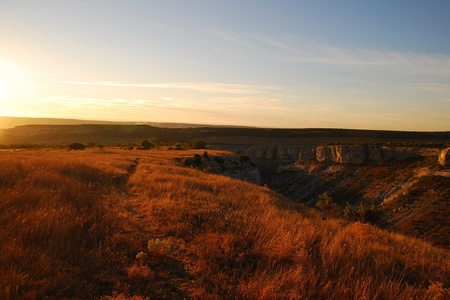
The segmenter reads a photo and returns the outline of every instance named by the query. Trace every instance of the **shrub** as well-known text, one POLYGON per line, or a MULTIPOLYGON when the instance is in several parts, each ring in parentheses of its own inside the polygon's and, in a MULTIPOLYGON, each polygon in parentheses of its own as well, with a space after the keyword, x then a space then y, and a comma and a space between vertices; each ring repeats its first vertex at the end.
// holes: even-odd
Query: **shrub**
POLYGON ((192 159, 190 158, 183 158, 181 162, 183 165, 188 166, 188 167, 192 165, 192 159))
POLYGON ((344 216, 349 220, 354 221, 358 221, 366 223, 378 224, 380 221, 383 214, 381 210, 375 205, 371 205, 360 203, 359 207, 353 208, 348 202, 344 210, 344 216))
POLYGON ((320 195, 319 194, 319 199, 315 205, 317 208, 323 211, 336 211, 339 209, 339 205, 334 202, 333 201, 331 197, 330 197, 326 192, 320 195))
POLYGON ((127 272, 128 278, 136 279, 139 278, 149 279, 149 280, 153 279, 155 274, 154 273, 148 266, 141 264, 135 264, 127 268, 127 272))
POLYGON ((68 146, 69 150, 83 150, 85 149, 85 145, 81 144, 83 143, 74 142, 76 143, 72 143, 68 146))
POLYGON ((195 154, 194 157, 192 164, 196 167, 200 166, 202 163, 202 158, 199 154, 195 154))
POLYGON ((250 157, 246 155, 241 155, 240 157, 240 161, 243 163, 250 162, 250 163, 252 167, 256 167, 256 164, 252 161, 250 157))
POLYGON ((155 146, 146 139, 141 142, 141 147, 138 149, 143 150, 148 150, 154 147, 155 146))
POLYGON ((171 255, 170 254, 172 249, 172 242, 168 239, 163 239, 155 238, 157 239, 152 239, 148 240, 147 246, 148 254, 154 257, 171 255))
POLYGON ((241 162, 251 161, 250 157, 247 155, 241 155, 240 158, 241 162))
POLYGON ((223 157, 214 157, 214 159, 217 163, 222 164, 226 161, 225 160, 223 157))
POLYGON ((207 144, 206 143, 205 141, 197 140, 198 141, 194 141, 192 145, 192 148, 197 149, 206 149, 207 144))

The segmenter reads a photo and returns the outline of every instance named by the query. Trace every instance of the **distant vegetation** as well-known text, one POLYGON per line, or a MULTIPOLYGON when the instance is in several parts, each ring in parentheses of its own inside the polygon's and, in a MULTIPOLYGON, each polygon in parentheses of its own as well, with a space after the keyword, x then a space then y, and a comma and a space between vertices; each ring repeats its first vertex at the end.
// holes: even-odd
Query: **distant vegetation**
POLYGON ((197 140, 192 143, 192 148, 195 149, 206 149, 207 143, 205 141, 199 140, 197 140))
MULTIPOLYGON (((323 218, 323 214, 288 200, 266 188, 222 176, 204 173, 194 168, 187 168, 179 162, 181 157, 205 158, 203 150, 168 151, 164 149, 141 152, 116 149, 101 151, 96 148, 89 148, 84 151, 70 152, 64 150, 0 152, 0 235, 2 239, 0 246, 0 299, 167 299, 450 299, 450 253, 448 249, 436 248, 422 241, 387 232, 371 225, 334 218, 323 218)), ((334 209, 333 200, 323 195, 324 209, 334 209)), ((224 153, 208 149, 209 157, 221 157, 224 153)))
POLYGON ((322 193, 319 197, 318 201, 316 202, 315 207, 322 211, 327 215, 334 217, 344 217, 350 221, 356 221, 378 225, 384 213, 375 205, 371 204, 366 204, 362 202, 357 206, 353 206, 347 202, 345 208, 340 207, 327 193, 322 193))
POLYGON ((81 143, 76 142, 74 143, 69 144, 68 148, 70 149, 68 150, 83 150, 87 147, 81 143))
POLYGON ((146 139, 141 142, 141 145, 139 149, 142 150, 148 150, 155 147, 154 146, 152 143, 151 143, 146 139))

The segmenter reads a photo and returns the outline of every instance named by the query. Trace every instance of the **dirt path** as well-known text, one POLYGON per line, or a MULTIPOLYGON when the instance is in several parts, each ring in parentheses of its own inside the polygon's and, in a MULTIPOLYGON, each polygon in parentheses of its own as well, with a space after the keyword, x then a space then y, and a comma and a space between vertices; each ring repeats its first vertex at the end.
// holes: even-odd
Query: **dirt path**
MULTIPOLYGON (((151 299, 190 299, 186 291, 190 289, 192 281, 187 273, 181 260, 175 255, 168 253, 157 257, 149 257, 145 264, 153 271, 154 275, 152 279, 142 280, 130 284, 130 295, 134 295, 138 290, 140 296, 147 297, 151 299)), ((151 199, 143 199, 141 195, 135 194, 129 186, 129 179, 135 174, 141 175, 140 170, 141 158, 136 158, 127 168, 127 173, 123 178, 118 188, 125 201, 125 205, 130 221, 130 227, 133 231, 133 236, 138 237, 142 242, 143 248, 143 252, 147 252, 146 246, 149 240, 163 239, 167 237, 158 230, 156 222, 152 221, 153 217, 146 208, 145 201, 151 201, 151 199)))

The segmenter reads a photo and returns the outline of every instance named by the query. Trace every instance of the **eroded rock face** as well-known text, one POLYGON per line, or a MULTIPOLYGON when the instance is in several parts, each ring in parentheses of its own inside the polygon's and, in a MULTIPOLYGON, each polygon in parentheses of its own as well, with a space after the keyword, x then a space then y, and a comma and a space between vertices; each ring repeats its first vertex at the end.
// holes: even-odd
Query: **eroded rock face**
POLYGON ((372 145, 325 145, 321 146, 309 145, 257 145, 245 149, 244 153, 255 159, 262 160, 272 160, 281 163, 306 162, 310 162, 314 161, 349 164, 363 164, 368 162, 373 163, 396 161, 404 160, 420 156, 421 149, 402 147, 392 147, 372 145))
POLYGON ((298 160, 305 161, 315 159, 316 155, 316 150, 317 146, 311 145, 257 145, 247 148, 241 152, 253 158, 260 159, 272 159, 289 162, 294 162, 298 160))
POLYGON ((299 147, 298 160, 299 162, 308 161, 314 160, 316 158, 317 146, 311 145, 303 145, 299 147))
POLYGON ((450 148, 445 148, 447 149, 442 150, 439 156, 438 161, 442 166, 446 167, 450 167, 450 148))
POLYGON ((225 176, 234 178, 242 180, 256 184, 261 186, 261 176, 259 171, 256 165, 252 161, 247 158, 230 156, 225 156, 218 159, 216 158, 203 159, 203 167, 209 168, 209 172, 216 174, 220 174, 225 176))
POLYGON ((366 148, 362 145, 335 145, 331 146, 318 146, 316 154, 316 160, 321 161, 327 161, 340 163, 359 164, 365 163, 367 160, 366 148))

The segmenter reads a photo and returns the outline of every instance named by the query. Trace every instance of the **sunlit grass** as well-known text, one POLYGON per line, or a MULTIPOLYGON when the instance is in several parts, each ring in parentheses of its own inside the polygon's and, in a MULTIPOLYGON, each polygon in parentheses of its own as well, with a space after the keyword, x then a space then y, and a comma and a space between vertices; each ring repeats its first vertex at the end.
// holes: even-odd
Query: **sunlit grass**
MULTIPOLYGON (((370 225, 323 218, 302 205, 290 202, 268 189, 244 182, 182 166, 174 159, 203 152, 187 151, 129 151, 108 149, 104 151, 29 151, 0 153, 0 233, 2 238, 0 262, 0 299, 77 298, 87 299, 103 297, 103 299, 152 298, 243 299, 444 299, 450 295, 450 254, 448 250, 435 248, 422 241, 386 232, 370 225)), ((220 152, 208 151, 213 156, 220 152)))

